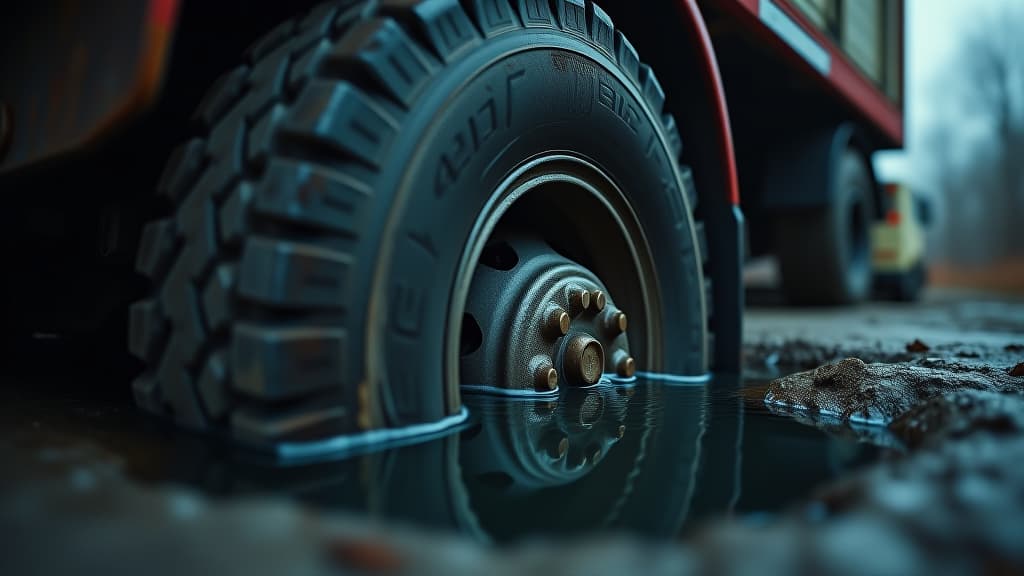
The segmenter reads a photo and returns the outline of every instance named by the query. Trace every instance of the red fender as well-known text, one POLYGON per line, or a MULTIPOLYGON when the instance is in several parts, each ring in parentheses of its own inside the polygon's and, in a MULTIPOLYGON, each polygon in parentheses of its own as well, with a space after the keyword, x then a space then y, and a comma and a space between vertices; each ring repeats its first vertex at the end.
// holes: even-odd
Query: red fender
POLYGON ((96 141, 141 112, 154 101, 159 91, 173 36, 180 0, 96 0, 86 3, 69 0, 49 0, 11 20, 0 23, 0 33, 10 28, 22 31, 27 43, 16 56, 0 54, 0 65, 12 65, 14 71, 0 78, 0 172, 28 164, 96 141))
POLYGON ((725 184, 725 192, 731 204, 738 205, 740 200, 738 179, 732 135, 724 89, 711 39, 696 0, 677 0, 679 11, 684 20, 684 26, 694 34, 686 35, 692 53, 699 55, 697 63, 704 79, 703 84, 707 101, 711 104, 710 110, 713 115, 716 128, 713 134, 708 135, 715 137, 720 163, 718 169, 725 184))

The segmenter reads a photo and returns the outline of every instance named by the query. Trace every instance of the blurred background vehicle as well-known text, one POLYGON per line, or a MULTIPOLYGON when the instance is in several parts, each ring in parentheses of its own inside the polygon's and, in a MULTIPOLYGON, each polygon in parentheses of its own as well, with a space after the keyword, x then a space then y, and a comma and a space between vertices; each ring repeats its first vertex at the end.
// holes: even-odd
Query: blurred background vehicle
POLYGON ((903 56, 904 2, 805 0, 793 2, 709 2, 708 16, 723 77, 733 129, 744 212, 747 217, 750 257, 775 256, 785 297, 791 304, 849 304, 866 300, 871 290, 870 228, 882 217, 882 193, 870 158, 879 150, 902 148, 904 139, 903 56), (756 14, 761 26, 741 27, 747 13, 756 14))
POLYGON ((925 237, 926 229, 931 220, 931 205, 926 196, 913 194, 907 186, 895 183, 888 183, 883 186, 886 192, 885 219, 874 224, 871 231, 871 249, 875 291, 882 297, 903 301, 912 301, 918 299, 927 279, 927 271, 925 237))

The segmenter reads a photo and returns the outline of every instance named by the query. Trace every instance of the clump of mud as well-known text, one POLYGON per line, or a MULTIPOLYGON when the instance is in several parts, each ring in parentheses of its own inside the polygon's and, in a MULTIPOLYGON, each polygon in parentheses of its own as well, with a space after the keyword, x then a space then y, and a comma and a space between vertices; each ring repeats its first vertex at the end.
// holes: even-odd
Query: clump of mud
POLYGON ((890 424, 889 430, 911 449, 926 446, 934 446, 978 432, 986 432, 996 435, 1008 436, 1021 435, 1024 430, 1024 396, 973 390, 964 390, 931 399, 900 416, 890 424))
POLYGON ((858 358, 848 358, 837 362, 777 379, 770 384, 765 395, 765 402, 775 411, 788 414, 798 412, 810 419, 820 419, 833 426, 838 421, 850 421, 864 424, 885 425, 928 399, 964 390, 1004 393, 1024 393, 1024 378, 1014 375, 1013 368, 932 358, 894 364, 874 363, 869 364, 858 358))

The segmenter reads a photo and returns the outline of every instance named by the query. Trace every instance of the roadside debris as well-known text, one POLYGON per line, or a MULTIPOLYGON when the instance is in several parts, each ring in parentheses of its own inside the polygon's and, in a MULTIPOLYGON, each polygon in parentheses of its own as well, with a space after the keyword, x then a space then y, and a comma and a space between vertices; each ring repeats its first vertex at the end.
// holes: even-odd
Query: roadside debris
POLYGON ((858 358, 848 358, 839 362, 777 379, 770 384, 764 400, 774 411, 785 413, 799 411, 812 419, 819 418, 832 425, 837 420, 873 424, 887 424, 920 403, 934 397, 962 390, 976 390, 996 392, 1019 392, 1024 390, 1024 381, 1013 376, 1012 372, 985 364, 969 364, 932 358, 894 364, 866 363, 858 358))
POLYGON ((931 349, 929 346, 919 339, 914 340, 906 345, 906 351, 910 353, 920 353, 927 352, 931 349))
POLYGON ((378 539, 336 537, 327 543, 328 556, 332 562, 340 568, 356 570, 370 574, 394 573, 403 567, 403 562, 398 552, 390 544, 378 539))
POLYGON ((981 431, 1004 436, 1020 435, 1024 430, 1024 397, 1017 395, 974 390, 963 390, 929 400, 895 419, 888 429, 909 448, 917 448, 923 446, 937 446, 947 441, 981 431))

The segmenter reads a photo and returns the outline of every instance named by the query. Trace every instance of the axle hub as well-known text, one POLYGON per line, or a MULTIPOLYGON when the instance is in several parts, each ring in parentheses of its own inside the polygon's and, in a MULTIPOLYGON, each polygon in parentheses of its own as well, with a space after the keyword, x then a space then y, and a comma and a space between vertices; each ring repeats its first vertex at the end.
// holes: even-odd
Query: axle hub
POLYGON ((514 237, 508 240, 493 243, 485 249, 474 276, 463 322, 461 370, 463 384, 540 392, 554 391, 560 383, 576 386, 590 386, 598 383, 605 374, 626 378, 633 376, 635 363, 629 351, 626 313, 617 308, 607 289, 593 273, 581 265, 566 258, 540 240, 514 237))

